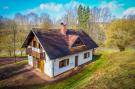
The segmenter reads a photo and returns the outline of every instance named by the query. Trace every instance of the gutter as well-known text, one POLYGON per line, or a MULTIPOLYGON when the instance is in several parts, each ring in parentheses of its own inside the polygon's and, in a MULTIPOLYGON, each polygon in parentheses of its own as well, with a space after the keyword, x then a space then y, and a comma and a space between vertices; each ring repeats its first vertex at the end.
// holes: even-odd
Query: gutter
POLYGON ((55 60, 53 60, 53 68, 52 66, 53 74, 53 79, 54 77, 54 64, 55 60))

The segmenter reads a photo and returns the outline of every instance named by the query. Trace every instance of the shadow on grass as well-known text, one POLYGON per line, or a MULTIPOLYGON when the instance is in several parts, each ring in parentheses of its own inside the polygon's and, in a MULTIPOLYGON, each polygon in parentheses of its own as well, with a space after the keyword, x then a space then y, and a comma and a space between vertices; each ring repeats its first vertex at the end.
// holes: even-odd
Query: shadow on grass
POLYGON ((92 62, 98 60, 99 60, 102 55, 100 54, 95 54, 97 55, 93 55, 93 59, 92 62))
POLYGON ((25 64, 18 64, 20 65, 12 64, 14 65, 10 65, 3 68, 0 68, 0 80, 3 80, 14 76, 28 71, 30 70, 22 70, 20 69, 24 68, 25 64), (21 70, 21 71, 20 72, 20 70, 21 70))
POLYGON ((38 89, 45 86, 46 85, 47 86, 49 84, 43 83, 39 84, 35 84, 27 85, 15 86, 5 86, 0 88, 0 89, 38 89), (39 88, 37 88, 37 87, 38 87, 39 88))

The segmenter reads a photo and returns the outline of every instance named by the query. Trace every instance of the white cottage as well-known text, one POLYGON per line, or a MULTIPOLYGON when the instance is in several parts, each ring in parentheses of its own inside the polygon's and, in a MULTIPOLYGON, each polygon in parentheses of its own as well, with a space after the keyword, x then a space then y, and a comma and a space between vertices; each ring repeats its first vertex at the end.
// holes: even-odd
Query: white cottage
POLYGON ((96 43, 83 31, 82 30, 78 30, 66 29, 66 25, 62 23, 61 24, 61 29, 53 29, 45 31, 46 30, 38 29, 34 29, 29 33, 24 42, 22 47, 25 47, 28 55, 28 64, 34 67, 34 68, 38 68, 42 71, 41 72, 51 77, 54 77, 65 72, 74 68, 78 66, 88 62, 92 60, 93 54, 93 49, 97 47, 96 43))

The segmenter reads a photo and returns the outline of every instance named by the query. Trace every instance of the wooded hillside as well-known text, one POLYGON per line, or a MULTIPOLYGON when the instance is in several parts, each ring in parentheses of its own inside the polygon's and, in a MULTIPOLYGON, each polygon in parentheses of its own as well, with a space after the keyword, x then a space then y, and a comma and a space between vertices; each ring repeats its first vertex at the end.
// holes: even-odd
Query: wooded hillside
POLYGON ((61 22, 63 21, 67 23, 67 28, 70 29, 80 30, 81 29, 88 33, 99 46, 100 47, 110 47, 117 48, 121 51, 125 50, 126 47, 130 47, 134 48, 135 44, 135 24, 135 19, 132 17, 128 16, 128 18, 122 17, 124 18, 119 19, 113 18, 115 16, 112 16, 110 10, 107 8, 97 8, 99 7, 92 8, 86 7, 88 6, 78 5, 80 6, 75 6, 68 8, 70 9, 65 9, 66 12, 65 15, 58 20, 52 19, 50 18, 49 14, 45 13, 41 13, 41 15, 38 15, 34 13, 30 13, 26 15, 24 15, 20 13, 16 13, 13 19, 6 18, 1 16, 0 19, 0 56, 13 56, 14 52, 17 53, 14 55, 25 55, 25 50, 21 48, 21 46, 25 39, 29 31, 33 28, 42 28, 45 30, 52 28, 56 28, 59 29, 60 23, 61 22))

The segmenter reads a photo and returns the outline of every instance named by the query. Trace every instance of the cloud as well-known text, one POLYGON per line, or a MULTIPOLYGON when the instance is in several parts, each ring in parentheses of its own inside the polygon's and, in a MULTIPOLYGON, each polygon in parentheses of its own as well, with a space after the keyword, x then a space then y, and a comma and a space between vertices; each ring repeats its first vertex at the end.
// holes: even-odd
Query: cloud
POLYGON ((103 8, 108 8, 113 11, 114 10, 115 10, 122 7, 124 4, 120 4, 116 1, 112 1, 107 3, 107 2, 104 1, 102 2, 100 7, 103 8))
POLYGON ((70 7, 69 8, 71 7, 74 8, 80 5, 80 4, 83 5, 85 4, 75 1, 72 1, 62 6, 66 7, 70 7))
POLYGON ((5 10, 9 9, 9 7, 7 6, 3 6, 4 11, 5 10))
POLYGON ((62 4, 50 3, 45 3, 47 4, 41 3, 39 6, 31 9, 27 9, 26 13, 32 13, 30 12, 37 13, 42 13, 40 12, 48 11, 59 12, 62 8, 63 7, 62 4))
POLYGON ((26 14, 27 12, 27 14, 32 12, 35 13, 39 13, 37 14, 43 13, 47 13, 51 16, 58 19, 59 18, 65 14, 66 12, 66 10, 71 9, 71 10, 75 7, 79 6, 80 4, 84 5, 82 3, 75 1, 71 1, 69 2, 64 4, 51 2, 52 3, 44 3, 38 4, 40 5, 34 8, 28 9, 22 13, 26 14))
POLYGON ((40 4, 39 8, 42 10, 47 9, 53 11, 60 11, 61 7, 62 9, 62 4, 51 3, 43 4, 44 3, 40 4))
POLYGON ((126 10, 125 10, 123 14, 126 15, 135 15, 135 7, 131 7, 129 8, 126 10))
POLYGON ((29 12, 38 12, 48 10, 48 11, 59 12, 62 10, 71 8, 72 7, 73 8, 81 4, 84 5, 82 3, 75 1, 69 1, 71 2, 64 4, 60 4, 59 2, 59 4, 51 2, 52 3, 42 3, 37 7, 30 9, 26 10, 29 12))

